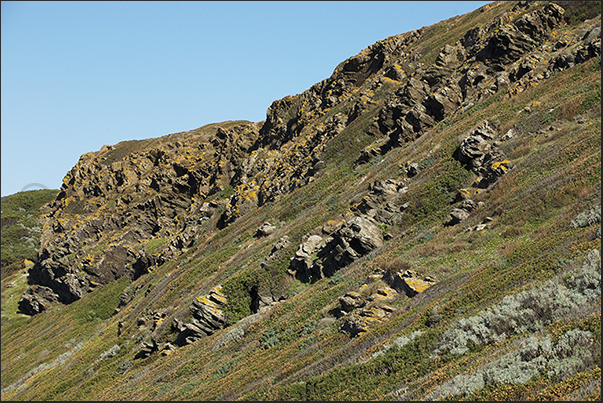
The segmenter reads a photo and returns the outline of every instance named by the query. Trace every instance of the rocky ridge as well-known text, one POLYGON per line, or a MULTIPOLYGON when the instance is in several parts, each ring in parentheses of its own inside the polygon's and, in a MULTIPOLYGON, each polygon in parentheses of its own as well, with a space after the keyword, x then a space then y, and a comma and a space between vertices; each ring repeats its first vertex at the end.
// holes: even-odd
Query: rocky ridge
MULTIPOLYGON (((480 354, 480 343, 497 358, 532 336, 520 330, 534 325, 539 339, 576 334, 583 359, 568 382, 550 377, 550 387, 539 382, 512 386, 510 391, 537 400, 560 385, 574 388, 563 396, 577 399, 596 387, 596 348, 598 316, 587 317, 600 303, 600 258, 582 258, 600 243, 600 159, 595 154, 600 143, 594 130, 600 122, 600 83, 595 59, 600 57, 600 16, 570 26, 561 2, 491 3, 470 15, 380 41, 339 65, 330 77, 301 94, 273 102, 264 122, 226 122, 156 139, 120 143, 83 156, 67 177, 57 199, 46 206, 40 258, 29 272, 30 286, 21 297, 20 311, 31 315, 47 311, 32 320, 20 315, 12 322, 53 335, 56 321, 61 333, 90 339, 74 360, 35 379, 14 369, 13 363, 32 359, 34 369, 49 354, 25 339, 22 343, 3 325, 3 364, 3 397, 51 398, 96 397, 232 400, 330 399, 437 398, 458 395, 478 398, 462 387, 465 371, 472 381, 492 382, 491 358, 480 354), (557 89, 561 79, 573 83, 567 91, 557 89), (62 377, 59 387, 47 383, 58 374, 62 377), (267 363, 251 370, 250 362, 267 363)), ((544 357, 524 349, 508 372, 521 373, 544 357)), ((566 351, 548 352, 548 370, 564 371, 566 351)), ((52 337, 58 352, 68 339, 52 337)), ((478 393, 500 398, 482 385, 478 393)))
MULTIPOLYGON (((324 154, 326 144, 354 122, 372 112, 374 118, 365 131, 375 140, 357 156, 357 167, 427 133, 439 123, 465 112, 477 103, 503 90, 508 99, 559 71, 600 55, 600 22, 596 19, 572 37, 559 38, 555 30, 563 25, 563 9, 553 3, 532 10, 530 2, 519 2, 511 11, 489 23, 466 32, 454 45, 444 45, 431 66, 416 64, 421 52, 414 46, 424 34, 423 29, 381 40, 338 66, 332 76, 298 95, 275 101, 268 109, 264 123, 229 122, 160 138, 106 146, 98 152, 85 154, 66 176, 59 196, 44 209, 44 227, 38 261, 28 274, 32 286, 19 302, 22 313, 37 314, 54 301, 69 303, 100 286, 126 275, 134 280, 180 254, 214 228, 224 228, 251 211, 312 182, 326 166, 324 154), (391 94, 381 103, 376 100, 375 92, 386 86, 391 94)), ((333 217, 335 224, 322 226, 306 237, 290 262, 289 274, 305 283, 334 275, 337 271, 382 246, 389 236, 383 229, 399 220, 407 206, 396 202, 411 184, 419 166, 406 165, 407 178, 370 184, 368 195, 357 205, 351 205, 344 217, 333 217)), ((498 147, 510 133, 500 136, 489 122, 482 122, 462 139, 454 156, 479 177, 472 189, 458 189, 458 204, 451 212, 451 225, 463 221, 478 207, 468 195, 491 186, 514 165, 498 147)), ((219 313, 210 320, 197 305, 196 322, 175 324, 181 335, 178 344, 186 344, 225 325, 219 313)))

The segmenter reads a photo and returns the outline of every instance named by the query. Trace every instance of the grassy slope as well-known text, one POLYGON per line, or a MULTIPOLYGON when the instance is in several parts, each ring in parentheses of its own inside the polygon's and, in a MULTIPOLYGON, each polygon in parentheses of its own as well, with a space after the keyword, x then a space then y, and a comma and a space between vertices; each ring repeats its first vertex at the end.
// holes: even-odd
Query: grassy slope
MULTIPOLYGON (((66 307, 54 307, 42 316, 3 318, 2 327, 2 399, 130 400, 309 399, 421 399, 458 373, 472 373, 493 358, 513 349, 521 334, 494 345, 472 349, 463 356, 446 355, 433 360, 428 356, 444 331, 459 319, 472 316, 507 295, 531 288, 566 271, 574 260, 580 261, 588 250, 600 248, 600 238, 593 237, 595 227, 569 228, 571 219, 600 201, 600 62, 596 59, 566 71, 508 100, 503 94, 439 126, 419 140, 355 170, 351 166, 361 148, 373 141, 361 130, 370 120, 356 122, 335 141, 354 145, 342 154, 335 142, 325 153, 331 157, 326 175, 201 240, 177 261, 169 262, 128 286, 124 279, 99 290, 66 307), (248 327, 243 338, 214 349, 231 327, 164 356, 155 355, 146 360, 133 360, 139 340, 134 337, 136 319, 146 309, 170 309, 172 314, 186 312, 191 299, 235 274, 257 266, 281 235, 289 235, 292 245, 275 265, 280 274, 304 235, 342 213, 368 191, 368 184, 375 180, 402 177, 400 165, 407 161, 424 162, 431 162, 415 179, 406 197, 411 206, 432 205, 428 216, 415 207, 414 218, 389 231, 395 236, 385 246, 348 267, 335 276, 310 285, 294 282, 285 290, 291 297, 248 327), (516 167, 492 190, 477 196, 485 204, 466 222, 450 228, 441 225, 452 206, 441 202, 442 196, 431 192, 448 175, 464 188, 475 180, 450 157, 461 136, 485 118, 497 125, 502 133, 513 126, 518 134, 502 146, 516 167), (319 323, 336 304, 337 297, 362 285, 367 275, 398 256, 406 260, 418 271, 436 277, 438 284, 416 298, 399 297, 392 305, 401 308, 390 320, 353 339, 337 331, 340 321, 319 323), (418 330, 423 332, 416 342, 371 360, 367 360, 387 343, 418 330), (139 286, 150 293, 136 293, 133 301, 118 314, 111 316, 120 293, 139 286), (272 236, 257 240, 251 235, 266 220, 279 221, 280 227, 272 236), (483 232, 464 232, 465 228, 479 223, 487 216, 494 217, 493 227, 483 232), (122 347, 115 356, 101 360, 100 356, 116 344, 122 347), (556 122, 558 129, 547 136, 536 131, 556 122), (131 325, 118 337, 117 326, 120 319, 131 325), (22 377, 31 370, 35 374, 20 384, 22 377), (346 142, 344 137, 358 139, 357 143, 346 142), (277 340, 271 348, 267 335, 277 340), (589 103, 598 93, 599 103, 589 103), (437 312, 439 324, 431 324, 437 312), (529 105, 532 113, 522 112, 529 105)), ((524 384, 485 388, 471 397, 478 399, 600 399, 600 367, 596 366, 560 382, 541 375, 524 384)), ((541 333, 554 335, 575 327, 593 329, 600 347, 600 300, 591 311, 547 326, 541 333)))
POLYGON ((2 257, 1 261, 2 273, 2 278, 19 269, 17 268, 9 268, 8 266, 18 263, 21 264, 24 259, 35 261, 37 254, 37 248, 39 244, 41 225, 37 219, 40 214, 39 211, 40 207, 49 202, 57 195, 58 190, 35 190, 31 191, 20 192, 6 197, 2 197, 2 238, 1 242, 2 246, 2 257))
POLYGON ((27 286, 27 278, 23 275, 25 270, 29 269, 37 257, 39 241, 42 227, 38 219, 40 214, 39 209, 56 197, 58 190, 33 190, 2 197, 2 210, 1 251, 2 255, 1 270, 1 288, 2 292, 1 305, 3 323, 6 317, 15 317, 19 298, 27 286))

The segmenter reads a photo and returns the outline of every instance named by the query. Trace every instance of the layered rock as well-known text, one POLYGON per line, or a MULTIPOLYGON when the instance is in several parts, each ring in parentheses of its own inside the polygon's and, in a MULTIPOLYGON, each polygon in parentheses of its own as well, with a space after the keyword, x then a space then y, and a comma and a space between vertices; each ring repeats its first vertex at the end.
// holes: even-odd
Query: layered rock
POLYGON ((451 218, 448 224, 453 225, 460 223, 462 221, 467 219, 474 210, 478 207, 477 203, 470 199, 464 199, 457 207, 453 208, 449 214, 451 218))
MULTIPOLYGON (((204 201, 229 185, 258 135, 256 125, 242 122, 238 124, 211 125, 194 131, 174 134, 163 138, 120 143, 114 146, 104 146, 99 152, 85 154, 64 179, 62 188, 56 199, 44 207, 44 223, 38 262, 29 272, 30 283, 43 285, 53 290, 59 302, 70 303, 96 287, 124 276, 134 279, 177 255, 196 240, 204 224, 220 206, 220 201, 204 201)), ((29 314, 38 313, 38 308, 25 308, 29 314)))
POLYGON ((355 212, 372 219, 380 223, 390 225, 395 223, 407 206, 396 203, 399 197, 408 191, 409 188, 406 181, 400 181, 392 179, 387 179, 382 181, 378 181, 370 184, 369 188, 369 192, 358 204, 351 206, 351 211, 355 212))
POLYGON ((193 300, 190 310, 192 314, 192 321, 188 323, 183 323, 176 319, 174 324, 176 329, 179 333, 174 343, 180 346, 192 343, 200 338, 210 335, 223 328, 224 328, 226 320, 223 312, 226 302, 226 297, 221 290, 221 286, 216 286, 211 289, 208 295, 203 295, 193 300))
POLYGON ((360 216, 355 216, 344 223, 330 235, 324 238, 318 235, 312 235, 304 242, 300 246, 290 263, 290 272, 294 274, 296 278, 303 282, 315 281, 325 277, 329 277, 342 268, 379 247, 383 245, 383 236, 379 223, 370 217, 360 216))
POLYGON ((52 303, 57 301, 57 296, 51 289, 41 286, 33 286, 24 293, 18 303, 18 307, 20 312, 31 315, 45 311, 50 305, 52 303))
POLYGON ((408 297, 413 297, 422 292, 436 283, 435 279, 430 276, 425 276, 413 270, 403 270, 405 271, 393 272, 387 272, 382 279, 392 287, 392 288, 401 293, 405 293, 408 297))
POLYGON ((363 332, 365 332, 372 326, 383 321, 385 319, 391 315, 395 310, 394 308, 387 305, 381 305, 379 306, 372 306, 358 309, 348 316, 340 328, 341 332, 346 333, 353 337, 363 332))
MULTIPOLYGON (((553 71, 563 69, 600 55, 600 22, 595 21, 582 33, 580 39, 569 42, 550 42, 564 22, 563 17, 564 9, 552 3, 528 12, 531 6, 527 3, 499 17, 489 24, 472 29, 453 45, 444 45, 432 66, 418 68, 406 77, 400 77, 402 83, 387 99, 369 132, 379 137, 375 142, 361 152, 356 164, 366 163, 376 156, 383 155, 393 148, 420 137, 439 122, 465 112, 479 101, 500 91, 505 91, 508 96, 512 96, 550 76, 553 71)), ((411 63, 408 55, 398 60, 399 63, 411 63)))
POLYGON ((487 188, 493 184, 509 170, 514 164, 507 157, 500 147, 500 143, 494 140, 499 137, 496 131, 486 120, 475 127, 468 136, 462 139, 460 144, 453 156, 478 176, 475 186, 479 188, 487 188))
MULTIPOLYGON (((376 118, 366 131, 376 139, 358 158, 357 163, 362 164, 426 133, 439 123, 471 110, 477 102, 502 91, 510 97, 548 78, 555 72, 600 56, 600 19, 584 23, 580 29, 562 37, 557 32, 564 25, 562 8, 554 4, 522 3, 504 15, 466 32, 455 43, 443 45, 429 66, 420 65, 421 47, 416 47, 429 27, 391 37, 378 42, 340 64, 330 77, 300 94, 275 101, 267 110, 266 120, 257 124, 246 122, 227 122, 157 139, 124 142, 84 155, 66 176, 60 194, 46 208, 38 262, 30 272, 30 283, 49 287, 56 296, 39 300, 72 302, 98 286, 124 276, 134 279, 186 250, 210 225, 222 228, 233 223, 241 216, 314 180, 326 166, 323 152, 329 141, 370 111, 376 118), (386 88, 389 94, 385 100, 376 97, 375 92, 386 88)), ((381 244, 380 225, 393 222, 404 210, 375 193, 358 206, 359 222, 324 236, 325 244, 316 252, 319 259, 295 258, 291 268, 305 279, 327 276, 381 244), (368 245, 360 241, 364 233, 374 233, 368 245)), ((479 188, 487 188, 513 166, 498 151, 486 132, 473 134, 459 148, 458 157, 480 177, 479 188)), ((41 311, 43 304, 24 304, 23 309, 32 314, 41 311)))
POLYGON ((396 309, 386 304, 399 297, 398 293, 395 289, 388 287, 382 280, 382 275, 378 275, 373 275, 369 282, 364 284, 356 291, 351 291, 338 298, 340 306, 340 312, 332 311, 337 316, 344 316, 344 320, 339 329, 342 332, 354 337, 363 332, 365 332, 374 325, 388 319, 396 309))

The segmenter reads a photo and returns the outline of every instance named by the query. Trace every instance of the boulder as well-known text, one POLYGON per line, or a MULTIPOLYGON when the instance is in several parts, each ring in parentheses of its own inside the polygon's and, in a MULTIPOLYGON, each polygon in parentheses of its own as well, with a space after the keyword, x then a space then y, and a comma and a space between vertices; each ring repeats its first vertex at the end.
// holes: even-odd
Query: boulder
POLYGON ((370 217, 360 216, 355 216, 343 224, 333 233, 325 239, 317 235, 313 235, 301 244, 290 264, 289 272, 302 282, 308 282, 331 276, 339 270, 383 244, 383 237, 379 223, 370 217))
POLYGON ((458 207, 455 208, 449 213, 451 218, 449 224, 450 225, 454 225, 468 218, 473 210, 475 210, 479 205, 470 199, 464 199, 458 207))
POLYGON ((301 243, 290 263, 290 268, 301 281, 309 281, 308 273, 314 262, 317 256, 316 253, 324 247, 327 240, 323 240, 323 238, 318 235, 311 235, 305 241, 301 243))
POLYGON ((372 326, 381 322, 396 310, 388 305, 381 304, 368 307, 361 308, 347 315, 346 319, 339 329, 342 332, 348 334, 352 337, 354 337, 363 332, 367 331, 372 326))
POLYGON ((157 351, 159 351, 159 347, 157 343, 153 338, 149 342, 145 341, 142 342, 139 350, 135 357, 135 359, 147 358, 148 357, 153 353, 157 351))
POLYGON ((360 216, 356 216, 344 225, 333 234, 333 238, 318 254, 320 259, 314 266, 320 269, 315 271, 323 277, 329 277, 341 268, 347 266, 355 260, 367 254, 371 251, 383 245, 383 239, 381 229, 377 222, 370 218, 360 216))
POLYGON ((419 172, 419 164, 415 162, 407 162, 404 168, 406 174, 409 178, 412 177, 416 176, 419 172))
POLYGON ((380 223, 392 224, 404 209, 394 203, 396 198, 406 192, 409 188, 405 185, 405 181, 399 181, 391 179, 373 182, 369 186, 369 192, 358 204, 351 207, 351 210, 360 214, 365 217, 370 218, 380 223))
POLYGON ((266 222, 256 230, 255 237, 264 237, 274 233, 277 227, 273 225, 268 222, 266 222))
POLYGON ((53 303, 58 301, 58 295, 54 293, 51 289, 47 287, 34 285, 35 286, 30 286, 22 296, 18 303, 18 308, 19 312, 29 315, 34 315, 45 311, 53 303))
POLYGON ((346 312, 350 312, 355 309, 365 306, 366 302, 364 298, 357 292, 351 291, 342 296, 341 295, 338 299, 342 310, 346 312))
POLYGON ((407 296, 412 297, 424 291, 437 282, 431 276, 425 276, 411 269, 398 272, 386 272, 383 278, 395 291, 405 293, 407 296))
POLYGON ((483 157, 490 151, 491 147, 490 145, 482 136, 471 135, 464 138, 459 146, 458 151, 457 158, 460 162, 468 165, 472 169, 480 167, 483 157))
MULTIPOLYGON (((495 139, 498 137, 496 130, 490 125, 488 121, 483 121, 472 130, 469 135, 462 139, 460 144, 453 156, 478 176, 475 186, 481 189, 488 188, 507 172, 514 165, 506 157, 500 146, 500 142, 495 139)), ((511 129, 500 140, 506 140, 514 136, 511 129)), ((465 214, 457 210, 458 214, 463 215, 465 214)))

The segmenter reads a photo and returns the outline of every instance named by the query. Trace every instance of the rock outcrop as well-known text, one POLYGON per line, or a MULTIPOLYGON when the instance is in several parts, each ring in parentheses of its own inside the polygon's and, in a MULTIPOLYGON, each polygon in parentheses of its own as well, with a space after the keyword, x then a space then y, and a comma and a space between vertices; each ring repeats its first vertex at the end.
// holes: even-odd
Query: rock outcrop
POLYGON ((470 170, 478 176, 475 186, 482 189, 487 188, 493 184, 514 165, 500 148, 500 142, 495 140, 499 137, 495 129, 490 125, 488 121, 484 121, 477 126, 468 136, 462 139, 461 143, 455 152, 454 157, 462 163, 470 170))
MULTIPOLYGON (((357 160, 357 164, 366 163, 376 156, 385 154, 394 147, 398 147, 421 136, 438 123, 468 110, 477 102, 500 91, 506 91, 507 96, 512 96, 550 76, 552 72, 572 66, 578 59, 581 63, 600 54, 600 23, 595 22, 583 35, 582 40, 573 42, 571 47, 567 42, 549 44, 550 38, 563 23, 563 8, 551 3, 533 11, 525 12, 530 5, 519 7, 487 24, 468 31, 455 45, 447 45, 442 48, 433 65, 419 68, 402 80, 403 84, 391 94, 380 111, 370 131, 379 137, 373 144, 363 150, 357 160)), ((412 53, 401 55, 397 63, 408 64, 412 63, 412 53)), ((467 145, 479 148, 480 143, 467 145)))
POLYGON ((345 322, 341 325, 340 330, 341 332, 346 333, 353 337, 363 332, 365 332, 372 326, 382 321, 395 311, 395 309, 387 305, 380 305, 376 306, 372 306, 358 309, 352 313, 347 317, 345 322))
POLYGON ((390 225, 397 221, 401 214, 407 206, 396 204, 399 197, 408 191, 407 181, 400 181, 392 179, 389 179, 372 183, 369 187, 369 193, 356 205, 351 206, 351 210, 364 216, 372 219, 380 223, 386 224, 390 225))
POLYGON ((356 291, 351 291, 338 298, 340 306, 340 312, 332 311, 337 316, 344 316, 344 320, 339 329, 342 332, 354 337, 361 333, 366 331, 371 327, 387 319, 396 309, 386 304, 399 297, 398 291, 386 285, 382 278, 381 274, 373 275, 372 277, 356 291))
POLYGON ((382 279, 398 292, 403 293, 410 297, 412 297, 424 291, 435 284, 436 280, 430 276, 425 276, 413 270, 406 270, 399 272, 386 272, 382 279))
POLYGON ((325 277, 331 277, 336 271, 383 245, 383 236, 378 222, 369 217, 359 216, 354 216, 343 224, 331 234, 324 238, 317 235, 312 235, 304 242, 300 246, 290 263, 290 272, 294 274, 296 278, 303 282, 315 281, 325 277))
POLYGON ((57 295, 50 289, 45 286, 37 286, 30 287, 21 297, 18 303, 18 307, 21 312, 29 315, 33 315, 45 311, 50 305, 52 303, 58 301, 57 295))
MULTIPOLYGON (((549 78, 556 72, 600 56, 600 18, 584 22, 579 31, 562 37, 557 32, 564 25, 564 10, 554 3, 539 5, 521 2, 507 13, 458 35, 459 39, 437 50, 430 65, 421 65, 422 49, 417 46, 430 27, 382 39, 339 65, 330 76, 302 93, 275 101, 268 109, 265 122, 227 122, 155 139, 122 142, 82 156, 74 168, 65 177, 58 197, 46 206, 38 260, 29 273, 29 284, 45 286, 55 294, 34 298, 37 288, 30 289, 22 305, 23 312, 38 314, 49 301, 73 302, 94 289, 124 276, 136 279, 190 248, 207 230, 225 228, 244 215, 316 180, 328 166, 324 152, 330 141, 359 120, 368 121, 358 129, 375 140, 358 155, 356 167, 428 133, 431 129, 464 113, 470 113, 476 104, 497 93, 509 98, 549 78), (388 94, 377 98, 376 93, 386 89, 388 94)), ((327 233, 315 234, 321 237, 320 245, 308 246, 292 259, 291 269, 297 277, 307 281, 328 276, 384 243, 383 225, 395 223, 405 209, 395 201, 408 184, 400 181, 376 185, 362 202, 351 209, 356 217, 327 233)), ((478 176, 477 189, 489 188, 514 165, 501 151, 492 123, 484 123, 463 139, 454 156, 478 176)), ((469 210, 460 208, 451 214, 453 220, 460 221, 469 210)), ((417 166, 409 165, 406 171, 409 178, 418 174, 417 166)), ((256 236, 265 236, 272 230, 265 226, 256 236)))
POLYGON ((202 337, 213 334, 218 330, 224 328, 226 320, 224 315, 223 310, 227 301, 226 296, 222 293, 220 285, 211 289, 208 295, 203 295, 193 300, 190 310, 192 314, 192 321, 188 323, 183 323, 176 319, 174 323, 174 327, 179 333, 173 344, 180 346, 192 343, 202 337))
MULTIPOLYGON (((163 138, 126 142, 104 147, 98 152, 85 154, 64 179, 62 188, 56 199, 44 207, 44 223, 38 262, 29 272, 30 283, 43 285, 53 290, 58 301, 68 303, 78 299, 96 287, 125 276, 135 279, 182 252, 197 239, 203 226, 220 206, 220 200, 205 201, 228 186, 258 135, 257 125, 241 122, 221 125, 212 125, 194 131, 174 134, 163 138)), ((36 313, 33 308, 27 312, 36 313)))

